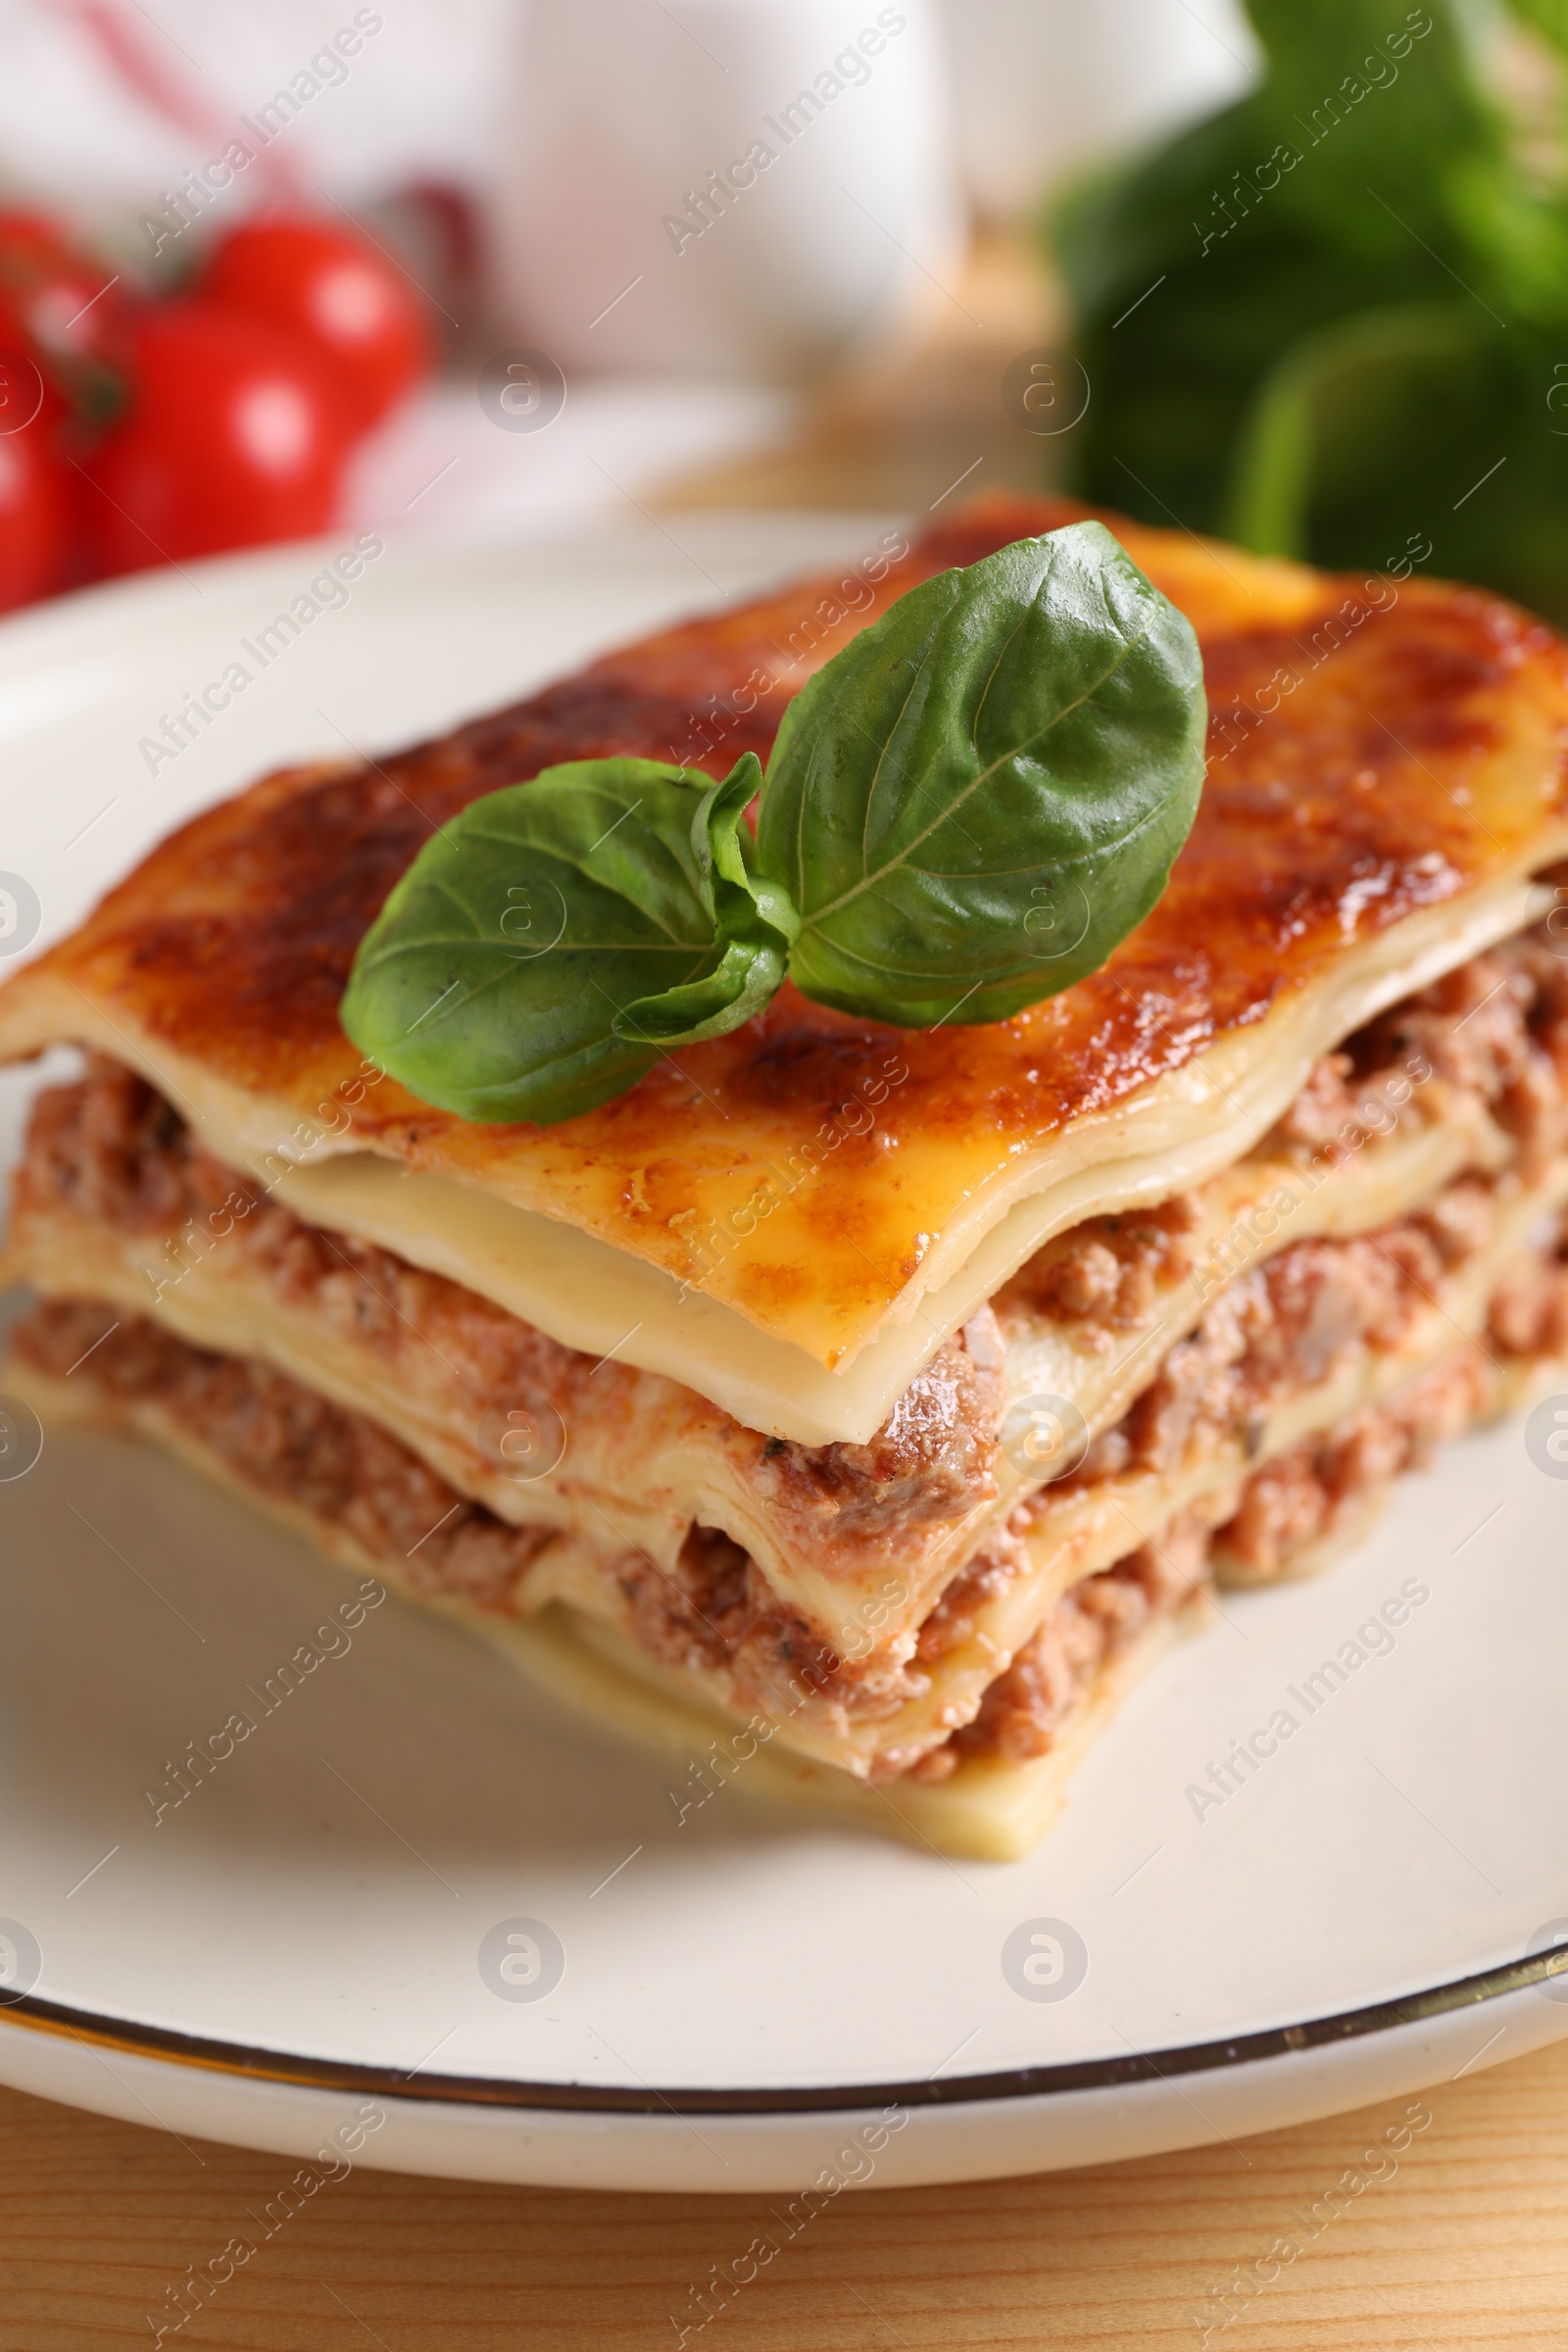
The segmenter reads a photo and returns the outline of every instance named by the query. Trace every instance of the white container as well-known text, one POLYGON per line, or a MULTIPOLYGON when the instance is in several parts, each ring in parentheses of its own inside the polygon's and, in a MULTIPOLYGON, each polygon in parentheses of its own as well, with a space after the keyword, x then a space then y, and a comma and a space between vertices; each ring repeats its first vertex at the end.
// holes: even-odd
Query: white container
POLYGON ((952 177, 937 0, 532 0, 516 47, 492 223, 495 310, 503 330, 549 353, 563 369, 803 380, 885 336, 907 311, 947 300, 961 250, 960 217, 952 177))
POLYGON ((943 0, 954 68, 955 110, 963 174, 971 199, 983 218, 1015 220, 1065 173, 1202 117, 1256 86, 1260 50, 1237 0, 943 0))

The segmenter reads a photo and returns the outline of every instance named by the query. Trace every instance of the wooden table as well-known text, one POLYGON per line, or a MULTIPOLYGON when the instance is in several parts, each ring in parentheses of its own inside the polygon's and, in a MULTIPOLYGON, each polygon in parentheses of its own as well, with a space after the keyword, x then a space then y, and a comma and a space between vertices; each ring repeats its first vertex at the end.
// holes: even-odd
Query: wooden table
MULTIPOLYGON (((838 2201, 713 2324, 703 2352, 896 2352, 896 2347, 1199 2347, 1206 2339, 1248 2352, 1351 2352, 1351 2347, 1568 2345, 1568 2046, 1432 2088, 1432 2123, 1385 2179, 1247 2302, 1219 2303, 1238 2267, 1250 2276, 1402 2103, 1256 2139, 1088 2172, 914 2191, 862 2191, 838 2201)), ((673 2346, 689 2288, 766 2227, 765 2198, 606 2195, 497 2188, 355 2171, 309 2206, 169 2344, 273 2352, 465 2352, 673 2346)), ((0 2091, 0 2352, 88 2352, 153 2342, 150 2319, 188 2265, 207 2262, 293 2169, 280 2158, 200 2146, 0 2091)), ((1050 477, 1054 447, 1007 420, 998 387, 1007 360, 1059 337, 1051 289, 1020 248, 991 246, 933 307, 932 330, 917 351, 825 399, 790 449, 671 489, 669 503, 895 507, 918 515, 981 487, 1028 486, 1050 477)))
MULTIPOLYGON (((1249 2141, 1084 2172, 909 2191, 866 2189, 837 2200, 699 2337, 702 2352, 890 2352, 1002 2346, 1197 2352, 1236 2265, 1249 2274, 1405 2102, 1249 2141)), ((767 2198, 618 2195, 502 2188, 356 2171, 317 2196, 169 2345, 265 2352, 673 2352, 672 2312, 689 2310, 688 2288, 768 2228, 767 2198)), ((1499 2347, 1568 2344, 1568 2043, 1545 2054, 1430 2089, 1431 2125, 1379 2182, 1207 2341, 1243 2352, 1354 2352, 1357 2347, 1499 2347)), ((0 2345, 8 2352, 96 2352, 153 2342, 147 2318, 189 2265, 206 2263, 292 2173, 288 2160, 192 2143, 0 2092, 0 2345)))

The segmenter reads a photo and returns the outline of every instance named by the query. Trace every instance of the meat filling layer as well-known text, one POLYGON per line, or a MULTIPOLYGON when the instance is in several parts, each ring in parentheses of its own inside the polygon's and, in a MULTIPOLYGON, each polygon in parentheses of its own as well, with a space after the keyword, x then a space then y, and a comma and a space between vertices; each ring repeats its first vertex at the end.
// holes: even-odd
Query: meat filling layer
POLYGON ((1324 1385, 1359 1356, 1398 1348, 1417 1320, 1493 1239, 1497 1204, 1489 1183, 1476 1178, 1451 1187, 1433 1209, 1368 1234, 1336 1241, 1310 1240, 1291 1246, 1228 1285, 1194 1331, 1176 1344, 1127 1414, 1089 1446, 1080 1465, 1055 1490, 1062 1495, 1132 1469, 1170 1477, 1211 1452, 1219 1442, 1239 1435, 1251 1452, 1268 1415, 1286 1401, 1324 1385))
MULTIPOLYGON (((56 1381, 82 1379, 110 1405, 153 1404, 249 1487, 334 1526, 425 1597, 454 1597, 490 1612, 514 1613, 518 1585, 554 1531, 514 1527, 460 1496, 373 1422, 341 1408, 261 1362, 195 1349, 146 1318, 125 1323, 92 1302, 50 1300, 39 1303, 14 1327, 10 1341, 17 1356, 56 1381)), ((1105 1664, 1154 1613, 1178 1606, 1203 1575, 1202 1548, 1195 1549, 1184 1523, 1179 1534, 1082 1583, 1059 1603, 1009 1676, 1001 1677, 999 1703, 922 1774, 943 1779, 965 1755, 1041 1753, 1105 1664)), ((633 1639, 663 1664, 743 1668, 746 1645, 762 1646, 748 1590, 753 1564, 719 1532, 698 1528, 687 1543, 675 1579, 648 1573, 648 1563, 629 1559, 621 1574, 633 1639)), ((769 1677, 793 1676, 828 1688, 840 1662, 775 1610, 769 1677)))
MULTIPOLYGON (((1432 1107, 1508 1132, 1518 1147, 1508 1173, 1461 1176, 1426 1209, 1370 1235, 1299 1241, 1228 1280, 1197 1326, 1167 1350, 1128 1412, 1096 1440, 1074 1473, 1014 1507, 913 1629, 880 1647, 874 1602, 856 1645, 836 1646, 785 1602, 744 1546, 718 1528, 689 1523, 672 1560, 603 1547, 622 1625, 646 1655, 677 1670, 720 1677, 735 1705, 787 1714, 807 1690, 823 1726, 883 1722, 930 1692, 933 1668, 980 1629, 987 1602, 1029 1569, 1053 1509, 1130 1470, 1170 1480, 1238 1436, 1248 1451, 1272 1409, 1329 1380, 1357 1353, 1397 1348, 1412 1322, 1492 1242, 1502 1192, 1561 1148, 1568 1118, 1568 975, 1544 930, 1504 944, 1386 1014, 1319 1066, 1276 1136, 1287 1150, 1319 1151, 1394 1066, 1430 1072, 1432 1107)), ((689 1417, 740 1460, 761 1498, 811 1551, 896 1568, 919 1535, 993 1496, 1000 1384, 997 1325, 989 1310, 935 1357, 869 1446, 809 1448, 747 1431, 686 1389, 613 1362, 595 1364, 475 1295, 374 1247, 304 1224, 262 1188, 203 1152, 175 1110, 127 1070, 96 1058, 81 1082, 39 1097, 18 1191, 21 1210, 51 1208, 159 1242, 177 1270, 182 1237, 226 1220, 224 1246, 249 1251, 281 1300, 321 1311, 394 1364, 431 1348, 466 1387, 477 1426, 499 1396, 527 1396, 607 1432, 607 1451, 655 1412, 689 1417)), ((538 1604, 518 1589, 560 1528, 511 1524, 457 1489, 386 1430, 267 1365, 192 1348, 149 1318, 125 1318, 107 1340, 112 1310, 56 1300, 24 1324, 19 1346, 59 1377, 93 1348, 92 1379, 115 1397, 154 1396, 254 1488, 300 1503, 404 1572, 416 1589, 502 1611, 538 1604)), ((1204 1568, 1173 1578, 1169 1560, 1209 1559, 1232 1582, 1275 1577, 1336 1537, 1405 1468, 1480 1409, 1476 1352, 1467 1350, 1383 1403, 1315 1436, 1172 1524, 1178 1533, 1074 1585, 987 1690, 944 1710, 939 1746, 884 1750, 874 1769, 939 1775, 967 1753, 1033 1753, 1148 1618, 1176 1605, 1204 1568)), ((1044 1250, 995 1302, 1004 1321, 1029 1300, 1111 1345, 1187 1260, 1194 1206, 1180 1198, 1155 1210, 1093 1219, 1044 1250)), ((1489 1348, 1501 1357, 1556 1356, 1568 1349, 1568 1267, 1550 1241, 1493 1298, 1489 1348)))
MULTIPOLYGON (((256 1492, 305 1508, 427 1597, 452 1597, 499 1614, 516 1613, 521 1582, 555 1531, 514 1526, 460 1495, 379 1427, 260 1362, 195 1349, 146 1318, 125 1321, 90 1301, 44 1300, 12 1330, 15 1353, 54 1380, 81 1379, 111 1407, 152 1402, 256 1492)), ((1255 1577, 1281 1574, 1343 1529, 1354 1530, 1396 1478, 1491 1402, 1483 1357, 1462 1348, 1389 1402, 1347 1419, 1173 1518, 1157 1538, 1070 1588, 984 1694, 976 1716, 922 1752, 884 1751, 872 1777, 942 1781, 968 1758, 1026 1759, 1048 1753, 1112 1664, 1150 1625, 1172 1614, 1207 1582, 1216 1561, 1255 1577)), ((630 1554, 615 1569, 631 1639, 661 1664, 726 1671, 737 1705, 763 1704, 787 1683, 830 1694, 843 1689, 844 1663, 775 1602, 759 1604, 756 1565, 721 1531, 694 1528, 672 1577, 630 1554)), ((1003 1544, 981 1556, 949 1589, 922 1628, 919 1654, 929 1662, 968 1634, 992 1588, 1019 1570, 1026 1505, 1003 1544)), ((1516 1334, 1534 1354, 1548 1326, 1517 1318, 1516 1334)))
MULTIPOLYGON (((1548 920, 1480 956, 1386 1011, 1316 1064, 1297 1101, 1266 1142, 1306 1162, 1316 1156, 1344 1160, 1410 1115, 1435 1115, 1481 1138, 1490 1126, 1517 1148, 1520 1173, 1527 1179, 1568 1141, 1568 942, 1552 935, 1548 920)), ((1102 1334, 1104 1345, 1148 1318, 1158 1288, 1193 1264, 1191 1204, 1179 1198, 1158 1209, 1090 1219, 1044 1247, 992 1300, 1003 1321, 1018 1306, 1044 1311, 1102 1334)))
POLYGON ((205 1152, 175 1109, 132 1072, 96 1055, 81 1082, 48 1090, 36 1101, 17 1186, 18 1220, 58 1206, 91 1222, 147 1238, 151 1290, 175 1288, 188 1264, 218 1250, 243 1252, 284 1308, 309 1306, 416 1381, 429 1377, 430 1350, 451 1381, 452 1401, 483 1454, 499 1399, 579 1430, 684 1429, 723 1447, 767 1512, 788 1524, 797 1546, 817 1555, 837 1552, 851 1575, 902 1551, 926 1528, 945 1526, 994 1496, 995 1430, 1001 1414, 1000 1352, 987 1310, 938 1351, 867 1445, 836 1444, 814 1448, 753 1432, 676 1382, 568 1348, 466 1288, 373 1245, 305 1223, 256 1182, 205 1152))
MULTIPOLYGON (((798 1556, 852 1579, 912 1567, 920 1550, 997 1500, 998 1435, 1005 1401, 1001 1325, 1031 1312, 1058 1318, 1094 1348, 1125 1352, 1125 1333, 1191 1264, 1194 1202, 1181 1197, 1154 1210, 1093 1218, 1046 1247, 921 1372, 869 1444, 810 1447, 752 1432, 678 1384, 566 1348, 471 1292, 370 1245, 306 1225, 257 1183, 205 1152, 174 1108, 123 1067, 96 1058, 81 1082, 39 1097, 18 1187, 19 1215, 58 1207, 147 1241, 155 1285, 178 1284, 184 1265, 219 1249, 245 1252, 282 1307, 308 1306, 416 1387, 438 1361, 453 1384, 441 1406, 469 1429, 478 1455, 494 1449, 497 1398, 605 1436, 598 1468, 613 1494, 617 1448, 636 1479, 635 1431, 688 1432, 730 1463, 763 1523, 798 1556)), ((1257 1408, 1264 1388, 1310 1385, 1353 1329, 1377 1346, 1430 1282, 1483 1245, 1493 1207, 1487 1184, 1454 1184, 1427 1216, 1360 1244, 1305 1243, 1233 1283, 1234 1296, 1165 1356, 1148 1352, 1152 1385, 1079 1469, 1082 1482, 1128 1464, 1167 1465, 1200 1420, 1219 1425, 1257 1408)), ((1391 1072, 1422 1073, 1408 1111, 1508 1135, 1525 1160, 1544 1157, 1568 1135, 1568 971, 1544 926, 1484 955, 1389 1011, 1322 1062, 1272 1141, 1286 1152, 1347 1151, 1393 1118, 1386 1100, 1391 1072)))
POLYGON ((42 1301, 14 1326, 9 1339, 15 1355, 59 1382, 74 1376, 114 1406, 154 1403, 258 1494, 296 1505, 350 1536, 367 1553, 390 1563, 419 1594, 457 1596, 482 1609, 507 1611, 521 1577, 550 1538, 550 1529, 510 1526, 480 1504, 465 1499, 374 1421, 345 1409, 257 1359, 197 1350, 148 1318, 121 1319, 97 1303, 58 1299, 42 1301))

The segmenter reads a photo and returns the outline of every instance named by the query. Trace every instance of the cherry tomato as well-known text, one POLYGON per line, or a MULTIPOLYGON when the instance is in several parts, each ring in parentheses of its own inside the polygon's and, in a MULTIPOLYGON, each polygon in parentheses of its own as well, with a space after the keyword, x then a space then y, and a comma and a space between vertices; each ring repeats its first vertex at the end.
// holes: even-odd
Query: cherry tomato
POLYGON ((363 430, 378 420, 430 366, 432 339, 425 308, 412 285, 376 248, 347 229, 310 219, 265 219, 238 227, 217 245, 201 289, 209 298, 264 316, 308 341, 340 378, 355 425, 363 430))
POLYGON ((76 252, 44 216, 19 211, 0 211, 0 349, 25 355, 40 368, 44 381, 43 416, 46 422, 69 408, 98 418, 109 413, 122 397, 128 311, 117 276, 87 256, 76 252))
POLYGON ((101 567, 115 572, 325 530, 334 517, 341 466, 354 437, 339 389, 311 350, 270 321, 198 299, 170 302, 144 313, 133 331, 133 395, 126 418, 103 440, 89 466, 100 496, 94 503, 93 535, 101 567))
POLYGON ((0 431, 0 612, 52 592, 63 583, 67 550, 68 500, 60 466, 39 420, 22 430, 0 431))

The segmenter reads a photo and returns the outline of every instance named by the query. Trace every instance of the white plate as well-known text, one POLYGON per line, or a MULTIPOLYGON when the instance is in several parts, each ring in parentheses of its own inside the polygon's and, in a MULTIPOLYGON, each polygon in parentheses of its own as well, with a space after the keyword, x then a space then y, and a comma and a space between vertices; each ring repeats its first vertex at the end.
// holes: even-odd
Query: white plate
MULTIPOLYGON (((0 2078, 27 2089, 173 2129, 304 2153, 365 2106, 364 2162, 484 2178, 723 2189, 973 2177, 1147 2151, 1326 2112, 1516 2054, 1568 2029, 1532 1939, 1568 1914, 1564 1484, 1536 1469, 1515 1424, 1461 1446, 1404 1488, 1378 1536, 1321 1581, 1240 1599, 1144 1688, 1081 1773, 1062 1824, 1028 1863, 962 1864, 757 1799, 740 1781, 678 1822, 685 1769, 584 1727, 449 1626, 388 1601, 181 1805, 156 1821, 145 1793, 319 1625, 343 1581, 258 1518, 128 1441, 60 1435, 27 1476, 0 1485, 6 1697, 0 1807, 0 1912, 41 1955, 35 1987, 0 2011, 0 2078), (565 1972, 540 1999, 502 1998, 480 1958, 516 1919, 545 1923, 565 1972), (1292 1695, 1412 1578, 1427 1595, 1313 1713, 1292 1695), (1300 1727, 1226 1799, 1198 1815, 1189 1788, 1283 1705, 1300 1727), (1037 1999, 1009 1958, 1046 1921, 1081 1939, 1088 1971, 1061 1998, 1037 1999)), ((0 629, 1 865, 32 881, 52 936, 175 819, 278 757, 397 741, 519 692, 603 644, 808 560, 858 554, 881 526, 857 517, 694 518, 552 548, 392 550, 177 761, 149 774, 137 741, 320 567, 315 550, 293 550, 84 596, 0 629)))

